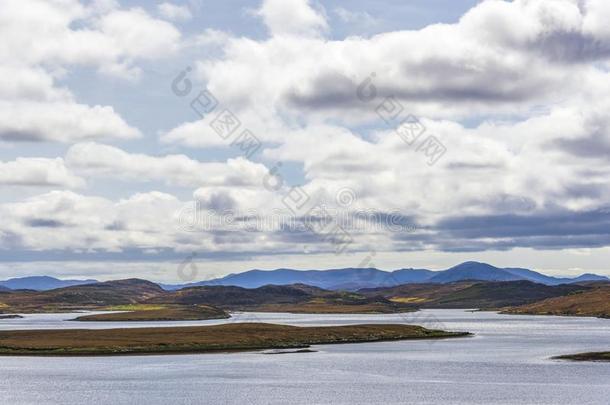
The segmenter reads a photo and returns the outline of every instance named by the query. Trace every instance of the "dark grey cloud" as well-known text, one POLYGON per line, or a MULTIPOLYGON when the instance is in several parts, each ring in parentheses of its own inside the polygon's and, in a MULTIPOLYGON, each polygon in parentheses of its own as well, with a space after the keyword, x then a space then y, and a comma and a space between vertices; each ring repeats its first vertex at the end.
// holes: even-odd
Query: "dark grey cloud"
POLYGON ((59 228, 66 227, 70 226, 70 225, 60 221, 52 219, 38 218, 30 219, 23 221, 25 225, 30 227, 37 228, 59 228))
POLYGON ((303 90, 300 86, 288 90, 284 96, 285 103, 296 108, 306 108, 314 110, 318 109, 341 108, 364 108, 363 102, 358 99, 356 91, 359 85, 359 83, 340 73, 334 72, 324 72, 311 80, 306 86, 307 90, 303 90))
POLYGON ((120 221, 116 221, 111 224, 107 225, 105 228, 105 230, 112 231, 122 231, 127 230, 127 228, 126 224, 120 221))
POLYGON ((554 83, 551 78, 536 74, 526 75, 522 70, 513 68, 503 65, 501 61, 487 60, 484 68, 472 66, 471 62, 450 59, 439 57, 429 57, 415 64, 410 61, 404 62, 401 68, 404 79, 408 85, 394 86, 390 83, 380 92, 392 94, 398 98, 411 101, 444 102, 459 102, 512 103, 525 101, 537 98, 553 90, 554 83))
POLYGON ((523 215, 510 214, 502 215, 470 216, 456 216, 442 220, 432 227, 427 228, 425 234, 395 235, 394 238, 405 250, 417 243, 443 251, 458 252, 493 250, 504 250, 520 247, 543 249, 585 248, 610 246, 610 210, 600 209, 582 212, 566 211, 556 212, 551 214, 523 215))
POLYGON ((45 137, 40 133, 29 131, 19 131, 13 129, 6 131, 0 131, 0 139, 10 142, 40 142, 45 141, 45 137))
POLYGON ((376 225, 375 229, 398 233, 409 232, 420 227, 415 216, 406 215, 396 212, 366 211, 356 211, 354 215, 355 219, 363 219, 371 222, 371 223, 376 225))
POLYGON ((551 145, 569 154, 580 157, 585 158, 605 159, 610 161, 610 141, 603 133, 594 133, 586 137, 573 139, 559 139, 553 142, 551 145))
POLYGON ((530 49, 538 54, 544 55, 553 62, 562 63, 585 63, 605 59, 610 57, 610 42, 604 41, 589 35, 574 31, 557 31, 544 34, 533 43, 529 44, 530 49))
POLYGON ((561 197, 586 198, 598 199, 603 197, 605 186, 598 183, 592 183, 588 182, 584 178, 582 183, 573 184, 567 185, 561 193, 561 197))
POLYGON ((235 199, 225 192, 215 192, 204 200, 197 201, 197 205, 198 209, 204 208, 205 209, 221 212, 223 211, 232 210, 238 205, 235 199))
POLYGON ((610 246, 610 208, 579 212, 562 210, 553 212, 525 215, 514 214, 474 216, 453 216, 440 221, 433 226, 419 228, 417 232, 392 235, 395 251, 417 251, 425 249, 432 249, 447 252, 476 252, 490 250, 502 251, 517 248, 549 249, 592 248, 610 246))
POLYGON ((511 215, 469 216, 445 219, 439 222, 435 227, 437 231, 461 237, 476 238, 488 238, 534 236, 563 236, 586 235, 610 235, 610 214, 604 210, 576 212, 563 212, 554 214, 530 215, 511 215))
MULTIPOLYGON (((490 103, 517 103, 539 98, 555 90, 557 84, 551 77, 539 74, 535 75, 527 74, 523 71, 507 67, 498 62, 483 69, 471 67, 468 63, 437 57, 430 57, 415 64, 411 60, 395 67, 401 71, 399 78, 394 75, 385 77, 378 72, 372 82, 375 88, 377 105, 387 97, 394 97, 403 103, 422 102, 450 103, 461 102, 490 103)), ((327 71, 319 74, 304 85, 300 83, 284 94, 284 102, 296 108, 304 108, 312 110, 337 109, 363 109, 370 111, 371 106, 359 99, 357 91, 365 77, 360 80, 355 80, 335 71, 327 71)))

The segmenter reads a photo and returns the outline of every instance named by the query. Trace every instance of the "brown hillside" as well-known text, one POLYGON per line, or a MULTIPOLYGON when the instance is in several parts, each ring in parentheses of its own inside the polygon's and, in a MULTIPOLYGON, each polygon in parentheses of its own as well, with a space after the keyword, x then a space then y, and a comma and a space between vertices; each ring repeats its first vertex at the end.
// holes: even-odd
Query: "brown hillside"
POLYGON ((505 309, 505 313, 526 314, 555 315, 590 316, 610 318, 610 286, 606 285, 591 290, 573 293, 568 295, 549 299, 522 306, 512 307, 505 309))

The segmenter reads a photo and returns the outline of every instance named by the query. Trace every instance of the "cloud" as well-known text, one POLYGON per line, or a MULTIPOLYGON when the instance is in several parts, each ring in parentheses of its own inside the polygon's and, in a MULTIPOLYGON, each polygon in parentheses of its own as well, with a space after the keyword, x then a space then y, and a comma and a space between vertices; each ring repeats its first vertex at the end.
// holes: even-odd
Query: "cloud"
POLYGON ((137 8, 126 10, 116 10, 102 16, 94 23, 97 28, 113 42, 113 49, 123 55, 128 59, 134 58, 155 59, 174 53, 178 50, 181 34, 172 24, 152 17, 142 9, 137 8))
POLYGON ((72 99, 72 95, 68 89, 56 87, 52 76, 43 69, 39 67, 34 67, 12 66, 8 64, 0 65, 0 95, 3 99, 10 100, 51 101, 67 101, 72 99))
POLYGON ((59 228, 66 227, 67 225, 58 221, 50 219, 30 219, 25 222, 25 226, 26 225, 33 228, 59 228))
POLYGON ((223 47, 231 39, 231 35, 223 31, 209 28, 206 28, 203 33, 197 35, 193 38, 191 38, 190 43, 195 46, 206 47, 223 47))
POLYGON ((7 64, 0 67, 0 140, 15 142, 40 142, 44 141, 69 143, 74 141, 92 139, 133 139, 141 136, 139 130, 127 124, 114 110, 112 106, 91 106, 77 102, 69 89, 56 86, 54 76, 38 66, 20 66, 7 64))
MULTIPOLYGON (((182 202, 172 195, 155 191, 135 194, 128 198, 115 201, 99 197, 88 196, 66 191, 53 191, 11 203, 0 203, 0 215, 8 219, 0 224, 1 255, 4 249, 13 248, 22 252, 44 252, 51 257, 57 253, 65 259, 71 255, 104 253, 124 258, 133 255, 137 257, 152 249, 163 253, 174 252, 170 257, 177 257, 184 252, 199 250, 212 254, 231 256, 226 248, 237 249, 243 252, 268 251, 292 249, 290 245, 280 239, 271 240, 263 233, 237 231, 227 224, 217 228, 196 229, 192 232, 186 231, 179 219, 188 202, 182 202), (57 228, 70 228, 69 232, 57 232, 57 228)), ((206 215, 203 210, 199 215, 206 215)))
POLYGON ((0 204, 0 212, 9 219, 0 226, 0 232, 14 235, 21 248, 26 250, 119 251, 136 246, 147 248, 156 246, 171 245, 177 229, 174 213, 180 208, 180 202, 174 197, 167 194, 156 192, 136 194, 129 198, 115 202, 99 197, 86 196, 66 191, 53 191, 13 203, 0 204), (70 232, 57 233, 56 227, 70 227, 70 232), (123 225, 119 228, 111 226, 118 223, 123 225))
POLYGON ((72 173, 68 169, 61 158, 50 159, 44 158, 17 158, 16 160, 7 162, 0 162, 0 185, 9 186, 53 187, 78 188, 85 186, 85 181, 72 173))
POLYGON ((510 214, 502 215, 450 217, 439 222, 434 228, 435 236, 428 241, 438 249, 457 250, 462 248, 472 251, 477 251, 491 249, 511 249, 521 247, 529 247, 537 249, 558 249, 607 246, 610 242, 610 216, 607 209, 589 211, 567 211, 563 210, 532 215, 518 215, 510 214))
POLYGON ((122 9, 116 2, 92 2, 84 5, 75 0, 27 1, 6 0, 0 3, 0 35, 4 40, 0 50, 0 139, 12 142, 26 141, 37 142, 46 141, 67 143, 93 139, 131 139, 141 136, 140 132, 127 124, 111 106, 89 105, 78 102, 70 90, 56 85, 71 68, 78 67, 91 67, 102 73, 134 80, 140 75, 139 61, 165 58, 177 52, 181 46, 181 33, 169 22, 154 18, 141 8, 122 9))
POLYGON ((86 175, 93 176, 99 176, 137 181, 162 181, 169 185, 175 185, 189 187, 213 186, 234 187, 255 187, 260 186, 261 180, 267 171, 264 165, 251 162, 243 158, 228 159, 227 162, 200 162, 183 155, 152 156, 127 152, 115 147, 91 142, 78 144, 71 147, 66 154, 66 161, 69 167, 86 175))
POLYGON ((334 9, 335 14, 345 23, 355 25, 364 29, 370 28, 379 24, 381 22, 372 16, 372 15, 365 11, 352 11, 342 7, 338 7, 334 9))
POLYGON ((317 10, 313 8, 310 0, 264 0, 260 8, 257 13, 263 20, 271 35, 276 36, 284 36, 282 35, 297 36, 316 37, 321 35, 329 28, 324 13, 323 9, 319 6, 317 10))
POLYGON ((582 2, 563 0, 554 2, 534 1, 519 1, 509 2, 489 0, 474 7, 455 24, 434 24, 418 30, 386 32, 368 38, 352 37, 341 40, 328 40, 312 27, 323 26, 324 16, 310 7, 305 1, 266 1, 258 11, 270 29, 271 37, 257 41, 246 38, 233 38, 227 41, 222 56, 207 59, 200 64, 201 78, 215 94, 221 95, 225 103, 234 107, 272 110, 286 119, 342 119, 348 122, 378 119, 373 112, 376 104, 362 102, 356 95, 357 87, 373 74, 378 103, 392 95, 414 114, 438 118, 463 118, 476 111, 478 115, 495 115, 528 114, 541 104, 564 98, 580 89, 580 84, 591 71, 590 61, 607 61, 610 39, 598 16, 606 12, 606 7, 595 1, 582 2), (310 16, 288 18, 289 13, 310 16), (297 35, 302 28, 309 34, 297 35))
POLYGON ((11 61, 30 66, 41 64, 48 66, 81 65, 98 67, 100 71, 116 71, 118 66, 124 66, 124 73, 134 70, 133 62, 141 58, 145 59, 165 57, 178 49, 181 36, 179 31, 170 23, 152 17, 140 8, 122 9, 112 2, 103 8, 98 1, 87 6, 83 6, 76 0, 53 0, 49 1, 33 0, 6 0, 0 6, 0 34, 6 41, 6 46, 0 48, 0 58, 5 61, 11 61))
POLYGON ((165 2, 158 5, 157 9, 160 15, 170 20, 178 21, 182 21, 191 19, 192 15, 188 6, 180 6, 169 2, 165 2))
POLYGON ((112 107, 106 106, 89 106, 73 103, 12 102, 0 101, 0 139, 13 142, 38 142, 42 141, 71 142, 81 140, 105 138, 132 139, 141 136, 139 131, 125 123, 114 111, 112 107))
MULTIPOLYGON (((517 1, 510 3, 490 0, 477 5, 454 24, 435 24, 419 30, 383 33, 369 38, 351 37, 337 42, 318 36, 275 35, 260 42, 245 38, 228 39, 223 56, 199 62, 198 70, 212 92, 230 106, 241 122, 274 146, 266 146, 264 158, 302 163, 307 190, 320 192, 332 200, 332 191, 347 185, 357 191, 360 206, 392 211, 399 201, 403 214, 416 217, 425 224, 431 224, 457 210, 467 216, 504 213, 539 214, 552 204, 570 210, 593 210, 609 198, 601 176, 609 170, 606 162, 599 164, 595 178, 583 180, 581 173, 591 167, 586 155, 571 156, 568 164, 565 152, 582 153, 582 145, 594 130, 597 145, 604 144, 610 135, 602 122, 592 123, 606 109, 609 75, 591 61, 604 61, 607 55, 601 51, 609 42, 602 25, 589 23, 600 4, 588 1, 582 8, 576 1, 517 1), (448 149, 441 162, 430 168, 423 153, 416 152, 419 143, 410 147, 393 131, 400 122, 385 123, 375 110, 386 96, 394 96, 405 111, 420 116, 427 130, 420 141, 434 134, 448 149), (565 34, 576 35, 584 41, 593 38, 600 52, 574 52, 572 42, 557 40, 565 34), (368 103, 357 98, 357 87, 374 72, 372 84, 377 92, 377 100, 368 103), (466 126, 455 121, 460 118, 477 123, 466 126)), ((200 148, 227 144, 209 130, 213 114, 205 119, 181 124, 164 135, 162 140, 200 148)), ((240 196, 207 189, 209 204, 239 205, 240 196)), ((604 149, 589 147, 600 158, 604 149)))
MULTIPOLYGON (((274 221, 288 210, 283 201, 293 185, 298 185, 311 197, 309 201, 354 218, 373 211, 379 223, 391 219, 411 229, 407 232, 365 227, 351 230, 352 250, 471 252, 520 248, 559 249, 609 245, 604 207, 610 205, 609 176, 610 127, 607 112, 610 107, 610 31, 607 27, 608 2, 555 0, 482 1, 455 23, 334 40, 325 35, 332 29, 322 7, 311 1, 265 0, 257 12, 269 31, 268 38, 254 39, 211 28, 185 38, 171 22, 151 16, 143 8, 122 8, 112 2, 30 2, 30 14, 19 2, 7 1, 1 5, 13 18, 0 17, 7 44, 0 53, 0 117, 0 139, 23 148, 17 141, 50 141, 71 144, 63 159, 16 158, 0 165, 0 184, 64 188, 28 198, 13 195, 0 204, 0 247, 16 247, 27 256, 39 251, 57 255, 106 254, 124 258, 155 251, 163 258, 198 250, 225 258, 302 252, 332 252, 334 247, 326 238, 274 221), (142 135, 108 106, 86 105, 61 80, 74 67, 90 67, 102 73, 137 79, 142 61, 177 56, 178 61, 195 53, 201 55, 189 75, 195 90, 206 86, 220 102, 218 109, 201 120, 197 115, 160 134, 164 149, 179 143, 181 154, 154 154, 139 143, 118 147, 94 142, 133 139, 142 135), (239 132, 248 129, 264 143, 254 162, 243 158, 229 159, 232 139, 220 138, 209 125, 225 107, 240 120, 239 132), (185 231, 180 220, 191 209, 204 216, 229 209, 235 213, 214 227, 185 231), (65 190, 81 187, 85 179, 102 179, 113 186, 129 187, 130 198, 108 198, 105 187, 85 195, 65 190), (395 132, 404 114, 415 114, 426 131, 410 145, 395 132), (431 164, 421 145, 433 135, 447 150, 437 163, 431 164), (179 188, 176 195, 193 194, 190 202, 157 190, 156 183, 179 188), (271 164, 276 164, 279 187, 265 187, 271 164), (379 113, 393 103, 402 113, 395 118, 379 113), (354 198, 344 207, 337 195, 342 190, 350 191, 354 198), (266 229, 235 228, 236 224, 249 225, 268 220, 266 229), (372 100, 359 96, 358 88, 376 93, 372 100), (71 231, 57 235, 62 227, 71 231)), ((334 13, 348 24, 367 23, 368 15, 338 8, 334 13)), ((299 220, 315 217, 305 210, 294 215, 299 220)))

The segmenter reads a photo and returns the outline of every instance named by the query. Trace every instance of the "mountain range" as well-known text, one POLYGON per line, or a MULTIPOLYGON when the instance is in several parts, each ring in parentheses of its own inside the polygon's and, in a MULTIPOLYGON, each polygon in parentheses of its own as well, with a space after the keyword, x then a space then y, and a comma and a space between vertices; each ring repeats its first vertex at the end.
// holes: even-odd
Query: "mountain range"
MULTIPOLYGON (((586 274, 573 278, 552 277, 535 271, 523 268, 500 268, 484 263, 469 261, 442 271, 407 268, 389 272, 373 268, 350 268, 327 270, 295 270, 291 269, 263 270, 252 270, 215 279, 185 284, 159 284, 166 290, 178 290, 189 287, 206 286, 233 286, 245 288, 256 288, 268 285, 282 285, 303 284, 330 290, 343 290, 354 291, 364 288, 392 287, 397 285, 426 283, 443 284, 464 281, 518 281, 523 280, 552 286, 557 285, 593 281, 610 281, 607 277, 591 274, 586 274)), ((47 276, 33 276, 0 281, 0 290, 7 289, 15 290, 24 289, 43 291, 67 287, 97 283, 97 280, 61 280, 47 276)))
POLYGON ((174 290, 189 287, 199 286, 228 285, 246 288, 256 288, 272 284, 279 285, 304 284, 330 290, 357 290, 363 288, 388 287, 397 285, 419 283, 437 283, 442 284, 468 280, 487 281, 516 281, 523 280, 548 285, 556 285, 592 281, 608 281, 608 277, 591 274, 586 274, 573 278, 564 278, 548 276, 535 271, 523 268, 499 268, 486 263, 468 261, 442 271, 434 271, 423 269, 401 269, 389 272, 373 268, 350 268, 327 270, 303 270, 281 269, 268 271, 258 270, 253 270, 227 276, 222 278, 180 285, 161 285, 168 290, 174 290))

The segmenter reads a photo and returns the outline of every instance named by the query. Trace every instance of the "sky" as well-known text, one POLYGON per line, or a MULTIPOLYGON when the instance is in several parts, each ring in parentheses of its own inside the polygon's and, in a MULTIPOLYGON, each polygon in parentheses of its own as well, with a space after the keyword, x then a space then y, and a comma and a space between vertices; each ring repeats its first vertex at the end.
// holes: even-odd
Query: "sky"
POLYGON ((60 277, 110 279, 140 277, 162 282, 204 280, 255 268, 321 269, 355 267, 444 269, 467 260, 484 261, 502 267, 525 267, 553 275, 572 276, 587 272, 610 275, 610 30, 610 2, 599 0, 412 0, 260 0, 195 0, 179 2, 92 0, 2 0, 0 10, 0 278, 45 274, 60 277))

